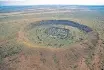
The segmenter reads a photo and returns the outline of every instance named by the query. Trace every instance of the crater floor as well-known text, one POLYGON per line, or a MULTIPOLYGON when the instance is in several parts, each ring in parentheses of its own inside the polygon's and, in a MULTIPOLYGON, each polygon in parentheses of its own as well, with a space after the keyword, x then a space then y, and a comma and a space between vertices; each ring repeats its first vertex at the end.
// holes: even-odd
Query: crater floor
POLYGON ((31 43, 41 45, 39 46, 43 46, 55 48, 68 47, 68 45, 78 42, 79 42, 86 39, 87 35, 86 37, 87 33, 88 33, 92 31, 93 30, 89 27, 85 25, 80 24, 76 22, 67 20, 40 20, 42 21, 37 21, 33 23, 31 23, 24 28, 25 29, 24 33, 25 31, 25 36, 31 43))

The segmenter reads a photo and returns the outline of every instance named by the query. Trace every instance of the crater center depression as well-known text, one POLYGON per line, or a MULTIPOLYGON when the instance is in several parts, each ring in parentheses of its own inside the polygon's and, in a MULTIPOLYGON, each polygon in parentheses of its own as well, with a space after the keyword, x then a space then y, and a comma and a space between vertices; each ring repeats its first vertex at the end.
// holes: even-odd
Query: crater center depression
POLYGON ((68 37, 69 30, 64 28, 52 27, 47 29, 46 28, 45 34, 46 32, 48 36, 49 35, 52 37, 56 37, 62 39, 64 39, 68 37))

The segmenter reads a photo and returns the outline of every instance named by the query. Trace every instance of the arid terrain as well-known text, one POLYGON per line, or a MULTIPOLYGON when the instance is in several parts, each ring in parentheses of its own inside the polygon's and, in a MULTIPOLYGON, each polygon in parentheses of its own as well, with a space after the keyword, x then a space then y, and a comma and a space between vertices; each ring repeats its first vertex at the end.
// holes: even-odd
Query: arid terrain
POLYGON ((4 7, 0 9, 0 70, 104 70, 104 13, 104 6, 97 6, 99 7, 93 6, 66 6, 30 6, 28 7, 14 7, 13 9, 9 9, 9 7, 4 7))

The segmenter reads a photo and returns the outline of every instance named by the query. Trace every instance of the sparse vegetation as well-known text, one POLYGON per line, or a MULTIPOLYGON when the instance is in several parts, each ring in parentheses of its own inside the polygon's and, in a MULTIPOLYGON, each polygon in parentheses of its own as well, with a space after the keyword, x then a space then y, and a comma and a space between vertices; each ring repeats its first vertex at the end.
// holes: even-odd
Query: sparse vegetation
POLYGON ((60 63, 59 62, 56 56, 56 54, 53 55, 53 59, 55 63, 56 64, 60 63))

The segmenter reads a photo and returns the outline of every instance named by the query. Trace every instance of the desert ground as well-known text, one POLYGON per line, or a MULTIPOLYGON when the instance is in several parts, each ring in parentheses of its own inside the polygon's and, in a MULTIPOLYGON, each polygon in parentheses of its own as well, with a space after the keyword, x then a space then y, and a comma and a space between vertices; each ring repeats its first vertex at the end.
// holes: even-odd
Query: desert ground
POLYGON ((90 7, 63 6, 40 6, 36 8, 32 7, 28 7, 24 9, 20 9, 19 11, 14 11, 4 12, 2 8, 0 16, 0 70, 104 70, 104 13, 104 8, 100 7, 88 8, 90 7), (75 22, 75 23, 68 25, 67 26, 66 21, 75 22), (52 21, 50 22, 44 22, 46 21, 52 21))

